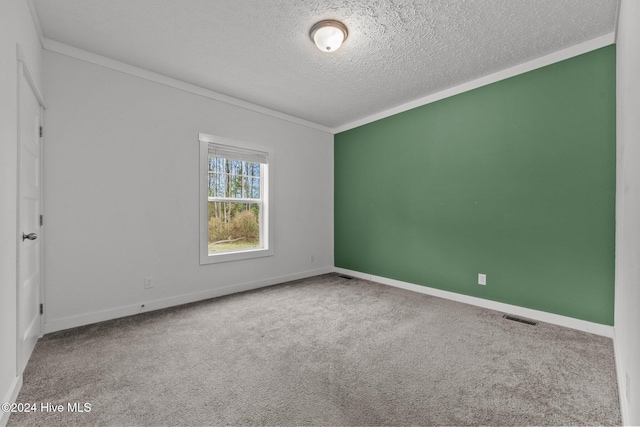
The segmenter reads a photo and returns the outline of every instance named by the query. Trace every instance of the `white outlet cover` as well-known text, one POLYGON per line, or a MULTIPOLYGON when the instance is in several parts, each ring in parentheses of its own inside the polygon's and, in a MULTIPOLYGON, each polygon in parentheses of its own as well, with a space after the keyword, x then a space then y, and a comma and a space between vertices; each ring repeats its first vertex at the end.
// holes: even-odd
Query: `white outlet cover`
POLYGON ((486 274, 478 274, 478 284, 481 285, 486 285, 486 274))

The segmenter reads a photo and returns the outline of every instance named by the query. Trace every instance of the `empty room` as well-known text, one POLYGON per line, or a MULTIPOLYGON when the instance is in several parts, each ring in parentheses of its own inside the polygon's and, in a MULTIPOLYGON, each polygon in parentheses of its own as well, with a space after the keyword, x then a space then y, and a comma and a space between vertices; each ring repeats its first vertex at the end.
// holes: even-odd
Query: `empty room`
POLYGON ((442 0, 320 1, 292 0, 2 0, 0 8, 0 426, 175 425, 640 425, 640 167, 640 0, 442 0))

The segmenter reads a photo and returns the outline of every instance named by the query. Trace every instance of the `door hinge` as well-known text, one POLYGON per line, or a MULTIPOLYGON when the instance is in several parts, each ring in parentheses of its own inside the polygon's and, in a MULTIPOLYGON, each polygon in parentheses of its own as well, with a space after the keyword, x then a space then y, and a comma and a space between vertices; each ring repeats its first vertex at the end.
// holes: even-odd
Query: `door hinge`
POLYGON ((41 214, 39 218, 40 226, 43 226, 43 215, 41 214))
POLYGON ((40 315, 43 315, 43 305, 42 302, 39 306, 40 315))
POLYGON ((39 128, 39 135, 41 139, 43 136, 43 128, 41 125, 39 128))

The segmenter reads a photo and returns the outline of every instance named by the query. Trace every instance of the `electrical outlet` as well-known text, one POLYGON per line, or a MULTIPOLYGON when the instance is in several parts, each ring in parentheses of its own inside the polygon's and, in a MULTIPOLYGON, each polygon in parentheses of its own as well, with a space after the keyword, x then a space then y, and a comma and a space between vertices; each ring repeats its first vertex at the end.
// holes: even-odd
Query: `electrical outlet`
POLYGON ((486 274, 483 274, 479 273, 478 276, 478 284, 481 285, 486 285, 486 274))
POLYGON ((314 262, 315 261, 315 257, 312 253, 309 258, 310 263, 311 262, 314 262))
POLYGON ((144 279, 144 288, 147 289, 153 288, 152 276, 146 276, 144 279))

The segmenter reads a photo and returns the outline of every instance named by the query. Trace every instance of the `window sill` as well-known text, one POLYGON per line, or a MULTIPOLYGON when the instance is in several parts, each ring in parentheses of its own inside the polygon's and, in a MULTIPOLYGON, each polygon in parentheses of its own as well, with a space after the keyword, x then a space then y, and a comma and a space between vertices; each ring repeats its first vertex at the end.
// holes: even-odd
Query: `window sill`
POLYGON ((214 264, 219 263, 235 261, 272 256, 274 255, 273 249, 252 249, 250 250, 241 250, 216 254, 208 254, 204 256, 201 256, 200 265, 214 264))

